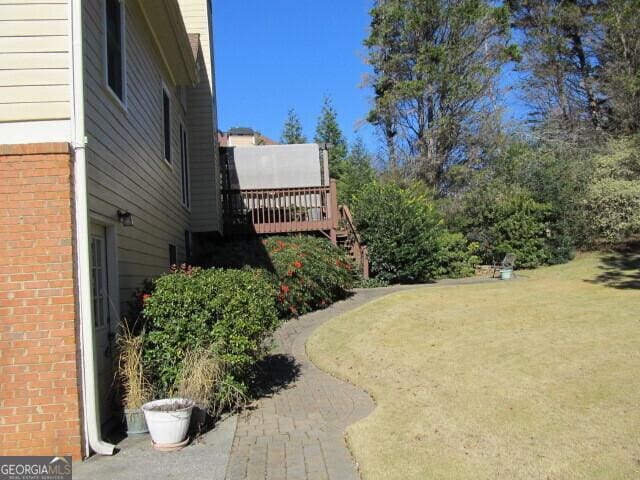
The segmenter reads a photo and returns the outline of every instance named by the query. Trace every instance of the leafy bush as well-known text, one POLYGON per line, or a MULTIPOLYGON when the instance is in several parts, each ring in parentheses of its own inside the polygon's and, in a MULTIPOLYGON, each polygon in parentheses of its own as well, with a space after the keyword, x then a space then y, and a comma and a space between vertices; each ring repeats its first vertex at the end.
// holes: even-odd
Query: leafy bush
POLYGON ((414 186, 404 189, 394 183, 372 183, 365 186, 359 194, 353 197, 353 213, 357 228, 368 247, 372 274, 384 281, 394 282, 403 281, 424 281, 434 277, 438 264, 436 256, 438 237, 442 228, 440 219, 426 195, 420 192, 418 187, 414 186))
POLYGON ((621 241, 633 234, 640 233, 640 182, 610 179, 603 179, 595 182, 590 186, 590 190, 586 200, 587 208, 593 212, 592 221, 592 226, 595 236, 608 242, 621 241))
POLYGON ((590 213, 591 224, 591 230, 594 237, 610 242, 622 241, 628 236, 640 233, 640 156, 637 145, 630 140, 614 141, 609 147, 609 152, 596 158, 596 170, 585 199, 585 210, 590 213))
POLYGON ((502 178, 505 185, 516 185, 527 191, 536 202, 549 205, 549 213, 547 219, 547 226, 554 236, 552 241, 548 242, 549 252, 555 263, 564 263, 573 257, 573 246, 589 244, 589 217, 581 207, 588 183, 593 173, 593 162, 590 157, 593 148, 579 147, 551 143, 542 145, 535 149, 529 148, 521 150, 519 155, 506 159, 505 163, 512 163, 511 174, 507 171, 503 172, 502 178))
POLYGON ((480 246, 475 242, 469 243, 461 233, 454 233, 444 230, 439 235, 437 239, 436 258, 436 269, 434 273, 436 278, 441 278, 445 277, 454 278, 460 278, 470 276, 474 274, 476 266, 480 263, 480 259, 476 254, 480 246))
POLYGON ((308 236, 298 236, 296 237, 272 237, 263 240, 274 271, 272 277, 277 289, 278 305, 282 316, 294 316, 327 306, 336 300, 345 296, 347 290, 352 287, 355 279, 354 265, 344 251, 324 239, 308 236))
POLYGON ((548 204, 536 202, 526 190, 501 188, 495 185, 468 198, 467 215, 469 222, 468 239, 479 243, 479 251, 485 262, 500 261, 508 253, 514 253, 517 257, 517 266, 527 268, 542 265, 548 261, 549 255, 547 240, 550 233, 548 224, 551 208, 548 204))
POLYGON ((453 193, 441 202, 448 226, 480 242, 484 261, 499 260, 499 254, 492 252, 494 240, 489 234, 489 222, 483 223, 477 219, 478 211, 512 192, 526 192, 537 204, 545 204, 550 208, 544 222, 550 235, 546 242, 547 254, 547 263, 563 263, 572 258, 575 247, 589 244, 588 216, 582 207, 586 189, 593 172, 592 152, 595 147, 591 145, 574 145, 542 140, 526 142, 512 138, 507 144, 503 153, 495 157, 487 167, 479 170, 471 170, 453 193))
POLYGON ((143 314, 147 322, 147 331, 144 349, 144 359, 155 384, 162 394, 168 392, 176 383, 186 352, 212 349, 225 365, 230 376, 242 388, 245 384, 249 369, 264 352, 264 342, 278 324, 274 288, 261 271, 185 268, 156 279, 154 292, 145 301, 143 314))

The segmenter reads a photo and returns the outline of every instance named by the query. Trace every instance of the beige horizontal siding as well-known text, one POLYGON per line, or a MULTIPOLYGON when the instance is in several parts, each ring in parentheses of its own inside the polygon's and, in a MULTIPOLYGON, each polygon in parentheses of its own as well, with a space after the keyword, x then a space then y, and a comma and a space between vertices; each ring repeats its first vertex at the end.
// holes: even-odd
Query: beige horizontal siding
POLYGON ((178 0, 181 12, 186 28, 189 33, 196 33, 200 35, 200 40, 204 55, 203 59, 206 66, 208 80, 210 85, 213 74, 213 67, 211 61, 211 48, 209 24, 207 4, 209 0, 178 0))
POLYGON ((26 70, 22 69, 16 70, 0 70, 0 87, 17 87, 57 85, 64 85, 67 89, 67 84, 70 74, 69 70, 65 68, 59 69, 32 69, 26 70))
MULTIPOLYGON (((0 51, 4 53, 40 53, 63 52, 68 52, 68 36, 62 35, 56 36, 20 37, 0 37, 0 51)), ((0 20, 0 28, 2 23, 0 20)))
POLYGON ((68 101, 60 102, 50 102, 30 103, 22 103, 0 104, 0 122, 9 122, 50 119, 51 120, 68 119, 70 110, 68 101))
POLYGON ((69 119, 71 110, 70 101, 69 14, 69 6, 65 0, 21 0, 0 0, 0 122, 69 119))
POLYGON ((66 2, 59 0, 0 0, 0 5, 33 5, 38 4, 42 5, 51 4, 65 4, 66 2))
POLYGON ((213 136, 211 132, 215 132, 213 121, 210 92, 206 77, 203 77, 199 85, 188 92, 188 122, 190 146, 193 225, 194 231, 205 232, 219 229, 220 210, 221 200, 219 188, 219 174, 218 157, 213 136))
POLYGON ((69 59, 68 52, 48 52, 14 53, 0 52, 0 70, 14 70, 19 69, 29 71, 29 70, 52 69, 69 68, 69 59))
POLYGON ((34 87, 29 85, 23 85, 21 86, 6 86, 0 89, 0 104, 15 103, 24 103, 29 102, 33 103, 62 102, 68 100, 69 96, 68 85, 47 85, 34 87))
POLYGON ((68 32, 68 27, 65 20, 54 21, 48 20, 34 20, 32 21, 3 21, 3 28, 0 32, 0 37, 4 37, 53 36, 65 36, 68 32), (46 25, 46 35, 43 35, 43 29, 46 25))
POLYGON ((0 18, 5 21, 16 20, 66 20, 68 17, 68 6, 66 2, 60 1, 53 3, 43 3, 36 0, 31 2, 17 3, 0 3, 0 18))
POLYGON ((176 88, 171 84, 160 55, 137 4, 133 2, 126 2, 126 109, 115 100, 108 90, 105 83, 102 13, 102 0, 86 0, 83 4, 85 24, 84 48, 85 76, 85 101, 89 190, 91 215, 97 218, 115 218, 117 209, 128 210, 133 215, 134 226, 129 228, 118 227, 118 258, 120 298, 122 303, 130 302, 133 291, 141 286, 144 279, 156 277, 167 270, 169 259, 169 243, 177 245, 179 261, 185 258, 184 230, 191 228, 190 214, 181 204, 181 177, 179 127, 183 114, 176 88), (167 165, 162 156, 162 83, 166 83, 172 98, 172 166, 167 165))
POLYGON ((215 98, 212 98, 212 71, 209 23, 207 6, 208 0, 178 0, 187 32, 200 34, 201 54, 198 60, 200 83, 194 88, 190 89, 188 96, 188 118, 191 148, 192 198, 193 226, 194 231, 206 232, 220 229, 221 208, 219 162, 215 137, 211 132, 217 132, 217 124, 215 98))

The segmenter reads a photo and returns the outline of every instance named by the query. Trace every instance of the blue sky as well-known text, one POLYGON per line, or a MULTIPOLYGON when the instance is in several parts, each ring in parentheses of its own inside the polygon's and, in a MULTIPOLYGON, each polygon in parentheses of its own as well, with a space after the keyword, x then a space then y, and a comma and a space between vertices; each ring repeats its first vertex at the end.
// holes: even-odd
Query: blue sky
MULTIPOLYGON (((247 0, 243 1, 213 0, 218 108, 220 128, 225 129, 236 126, 252 127, 275 139, 279 138, 288 110, 294 108, 302 120, 307 138, 312 139, 324 95, 331 97, 337 110, 341 127, 348 138, 353 140, 358 125, 364 122, 367 113, 370 91, 359 87, 367 70, 364 60, 365 50, 362 43, 367 34, 370 0, 247 0)), ((372 129, 365 125, 357 132, 373 147, 375 143, 372 129)))
POLYGON ((350 141, 360 134, 371 150, 376 150, 378 143, 374 130, 364 122, 369 108, 371 93, 370 89, 360 87, 368 68, 364 61, 366 50, 362 43, 367 35, 371 0, 213 0, 214 26, 219 123, 222 130, 237 126, 251 127, 278 141, 289 108, 294 108, 301 118, 308 140, 313 138, 319 112, 325 95, 332 98, 343 131, 350 141))

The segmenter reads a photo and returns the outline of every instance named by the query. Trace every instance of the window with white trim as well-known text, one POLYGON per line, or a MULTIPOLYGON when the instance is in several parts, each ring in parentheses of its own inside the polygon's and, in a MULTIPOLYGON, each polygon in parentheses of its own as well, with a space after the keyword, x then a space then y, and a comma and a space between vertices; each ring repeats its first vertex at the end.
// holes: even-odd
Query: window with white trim
POLYGON ((182 203, 185 207, 190 208, 190 174, 189 169, 188 146, 187 131, 181 123, 180 128, 180 144, 181 166, 182 194, 182 203))
POLYGON ((162 93, 163 91, 163 157, 167 163, 171 164, 171 103, 169 94, 167 90, 163 88, 162 93))
POLYGON ((124 6, 121 0, 105 0, 105 29, 106 57, 105 61, 106 67, 106 81, 108 86, 115 96, 123 102, 125 94, 125 61, 124 28, 124 6))

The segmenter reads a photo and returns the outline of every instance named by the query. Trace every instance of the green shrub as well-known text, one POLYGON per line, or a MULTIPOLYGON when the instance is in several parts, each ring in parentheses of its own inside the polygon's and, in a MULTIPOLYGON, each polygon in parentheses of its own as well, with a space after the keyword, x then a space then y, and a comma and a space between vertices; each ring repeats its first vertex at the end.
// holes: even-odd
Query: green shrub
POLYGON ((372 274, 384 281, 394 282, 403 281, 423 281, 433 278, 437 270, 437 239, 442 229, 441 222, 433 206, 426 195, 420 192, 417 186, 404 189, 394 183, 376 183, 365 186, 359 194, 353 197, 353 213, 357 228, 368 247, 372 274))
POLYGON ((463 234, 450 232, 445 230, 441 232, 437 239, 436 258, 436 266, 435 274, 436 278, 459 278, 471 276, 475 273, 475 267, 480 263, 480 259, 476 254, 479 248, 478 244, 474 242, 469 243, 463 234))
POLYGON ((604 240, 608 242, 622 241, 632 235, 640 233, 640 157, 637 144, 627 139, 612 142, 609 146, 609 152, 596 158, 596 171, 588 189, 584 204, 589 215, 592 234, 598 240, 604 240))
POLYGON ((610 179, 603 179, 595 182, 591 185, 586 200, 587 209, 592 212, 592 228, 595 236, 599 239, 609 242, 621 241, 634 234, 640 233, 640 181, 634 181, 610 179))
POLYGON ((278 306, 282 316, 294 316, 327 306, 337 299, 344 297, 355 281, 355 270, 352 262, 343 250, 333 245, 329 240, 308 236, 285 237, 281 236, 265 239, 264 244, 272 264, 273 273, 272 278, 277 290, 278 306))
MULTIPOLYGON (((559 142, 525 142, 512 138, 501 153, 485 169, 476 170, 467 177, 467 182, 443 202, 446 213, 447 225, 458 231, 467 234, 478 227, 476 216, 479 209, 474 204, 485 206, 495 201, 499 197, 515 191, 526 191, 536 203, 549 205, 550 209, 545 222, 551 236, 547 242, 548 263, 564 263, 573 257, 574 246, 582 246, 588 243, 588 217, 582 207, 584 196, 593 171, 592 153, 594 145, 576 145, 559 142)), ((481 238, 482 251, 486 253, 485 245, 494 241, 489 238, 481 238)), ((488 229, 485 223, 482 234, 488 235, 488 229)), ((491 251, 488 256, 483 254, 484 260, 491 260, 491 251)))
POLYGON ((168 392, 176 382, 184 356, 188 352, 203 349, 213 349, 228 369, 228 373, 242 386, 252 365, 264 352, 264 342, 278 324, 273 285, 262 272, 250 270, 193 269, 180 270, 157 278, 152 295, 145 300, 143 312, 147 331, 144 353, 144 359, 155 384, 162 394, 168 392))
POLYGON ((575 239, 568 235, 551 232, 547 242, 547 248, 548 254, 547 263, 551 265, 563 264, 571 260, 575 257, 575 239))
POLYGON ((551 208, 548 204, 536 202, 526 190, 493 186, 468 198, 467 217, 469 222, 468 239, 479 243, 479 252, 485 262, 500 261, 508 253, 514 253, 517 257, 516 265, 523 268, 535 267, 546 263, 549 258, 547 239, 551 233, 548 227, 551 208))

